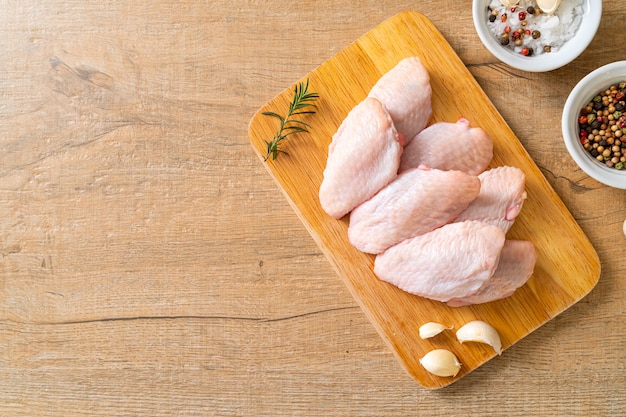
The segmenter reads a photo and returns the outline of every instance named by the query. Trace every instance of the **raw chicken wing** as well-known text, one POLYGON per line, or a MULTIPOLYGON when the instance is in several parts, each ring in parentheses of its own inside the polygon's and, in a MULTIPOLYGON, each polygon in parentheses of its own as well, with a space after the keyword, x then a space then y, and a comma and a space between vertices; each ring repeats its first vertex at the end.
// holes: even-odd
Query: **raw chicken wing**
POLYGON ((470 122, 464 118, 459 118, 456 123, 440 122, 430 125, 415 136, 406 146, 401 159, 400 172, 423 165, 443 170, 459 170, 472 175, 478 175, 486 169, 493 156, 493 143, 491 138, 483 129, 470 127, 470 122))
POLYGON ((439 301, 446 302, 452 299, 464 297, 476 293, 493 274, 498 264, 499 257, 505 242, 504 232, 500 228, 477 221, 448 224, 431 232, 409 239, 391 247, 375 259, 374 272, 381 279, 394 285, 407 292, 439 301))
POLYGON ((426 168, 419 168, 404 172, 369 200, 356 207, 351 213, 348 234, 351 244, 361 251, 376 254, 405 239, 426 233, 453 220, 479 195, 480 183, 478 177, 469 175, 460 171, 444 171, 426 168))
POLYGON ((418 57, 410 57, 402 60, 393 68, 382 76, 371 89, 369 96, 377 99, 383 103, 390 113, 397 130, 406 137, 407 142, 411 139, 420 131, 425 128, 432 114, 432 108, 431 99, 432 91, 428 72, 418 57))
POLYGON ((367 98, 351 110, 334 135, 329 146, 327 164, 324 171, 324 177, 319 190, 320 203, 325 212, 335 218, 341 218, 359 204, 373 196, 379 190, 396 177, 403 146, 399 142, 398 134, 393 125, 390 115, 377 99, 367 98))

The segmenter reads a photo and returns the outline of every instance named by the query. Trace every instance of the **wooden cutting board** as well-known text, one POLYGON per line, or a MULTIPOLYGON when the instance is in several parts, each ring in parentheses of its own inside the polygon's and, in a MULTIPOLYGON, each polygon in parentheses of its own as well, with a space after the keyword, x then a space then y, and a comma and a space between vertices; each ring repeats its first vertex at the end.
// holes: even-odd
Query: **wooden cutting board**
MULTIPOLYGON (((418 329, 424 322, 433 321, 459 328, 465 323, 475 319, 485 320, 496 328, 506 349, 581 299, 595 286, 600 274, 600 265, 596 252, 565 206, 481 88, 441 34, 427 18, 419 13, 408 11, 397 15, 382 23, 300 80, 310 79, 310 91, 318 92, 317 113, 303 117, 312 127, 311 132, 293 135, 283 143, 287 154, 263 163, 297 214, 380 335, 409 374, 426 388, 440 388, 454 382, 496 355, 488 345, 474 343, 460 344, 451 330, 428 340, 419 339, 418 329), (351 108, 364 99, 375 82, 402 59, 411 56, 418 56, 429 70, 433 92, 433 116, 431 122, 444 121, 454 122, 461 116, 468 118, 474 126, 484 128, 494 140, 494 156, 491 166, 511 165, 522 169, 526 175, 528 198, 518 219, 508 234, 508 238, 530 240, 535 244, 538 256, 535 271, 529 282, 509 298, 486 304, 457 308, 409 294, 377 278, 373 272, 374 257, 360 252, 350 245, 347 236, 348 216, 338 221, 330 217, 320 208, 318 195, 331 137, 351 108), (426 372, 418 361, 423 355, 434 348, 446 348, 455 353, 463 365, 459 374, 452 378, 437 377, 426 372)), ((260 113, 271 110, 284 115, 293 96, 294 84, 262 107, 249 124, 249 137, 253 147, 263 162, 266 150, 265 140, 271 140, 278 128, 278 120, 260 113)))

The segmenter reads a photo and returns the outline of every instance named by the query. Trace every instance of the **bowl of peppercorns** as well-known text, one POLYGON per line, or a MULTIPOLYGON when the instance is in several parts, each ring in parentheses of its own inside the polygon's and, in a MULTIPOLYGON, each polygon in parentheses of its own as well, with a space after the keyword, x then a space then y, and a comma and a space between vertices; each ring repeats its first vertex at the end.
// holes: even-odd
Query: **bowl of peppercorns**
POLYGON ((497 59, 514 68, 530 72, 542 72, 549 71, 562 67, 575 59, 584 51, 594 38, 600 23, 602 11, 602 0, 563 0, 554 3, 557 8, 546 13, 539 5, 551 2, 547 0, 473 0, 473 20, 476 31, 483 44, 497 59))
POLYGON ((601 67, 593 71, 580 80, 567 98, 562 115, 562 131, 565 144, 571 156, 581 169, 597 181, 616 188, 626 189, 626 61, 618 61, 601 67))

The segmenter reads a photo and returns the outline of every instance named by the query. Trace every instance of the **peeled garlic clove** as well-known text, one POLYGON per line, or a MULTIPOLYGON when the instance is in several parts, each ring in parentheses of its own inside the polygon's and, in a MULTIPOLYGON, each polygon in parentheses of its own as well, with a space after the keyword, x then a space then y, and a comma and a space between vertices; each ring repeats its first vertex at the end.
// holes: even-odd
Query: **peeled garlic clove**
POLYGON ((550 15, 554 13, 559 6, 561 1, 562 0, 537 0, 537 4, 540 9, 544 12, 550 15))
POLYGON ((425 339, 433 337, 437 335, 445 330, 452 330, 454 327, 447 327, 442 324, 434 322, 428 322, 419 327, 419 334, 420 338, 425 339))
POLYGON ((519 0, 501 0, 501 3, 506 7, 511 7, 516 6, 519 2, 519 0))
POLYGON ((436 349, 425 354, 423 358, 420 359, 420 362, 427 371, 437 376, 446 377, 456 376, 462 366, 455 355, 451 351, 444 349, 436 349))
POLYGON ((478 320, 465 323, 456 333, 457 338, 461 343, 468 342, 475 342, 484 343, 492 346, 498 355, 502 354, 502 344, 498 332, 489 324, 483 321, 478 320))

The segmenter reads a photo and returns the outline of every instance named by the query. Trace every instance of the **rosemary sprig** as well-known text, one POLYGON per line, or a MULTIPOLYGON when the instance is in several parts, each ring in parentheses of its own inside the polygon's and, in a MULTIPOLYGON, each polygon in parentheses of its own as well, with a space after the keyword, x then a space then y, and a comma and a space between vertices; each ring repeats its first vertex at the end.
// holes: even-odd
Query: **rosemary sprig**
POLYGON ((274 137, 271 141, 265 141, 267 145, 267 152, 264 161, 268 160, 270 155, 274 161, 280 153, 288 154, 280 148, 280 143, 289 136, 295 133, 300 133, 307 132, 312 127, 303 121, 291 118, 295 115, 315 114, 315 110, 302 110, 311 107, 315 107, 314 102, 320 95, 315 92, 308 93, 309 81, 307 78, 306 82, 302 82, 297 85, 294 90, 294 95, 287 114, 284 118, 275 112, 267 111, 262 114, 274 117, 280 120, 280 127, 274 137))

